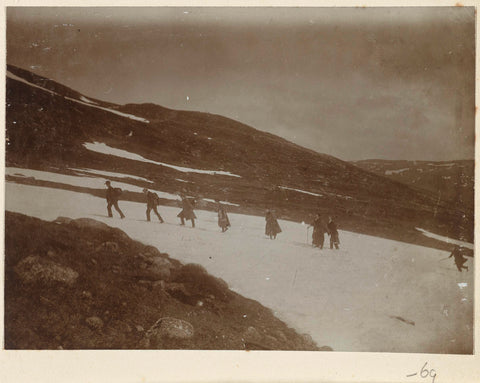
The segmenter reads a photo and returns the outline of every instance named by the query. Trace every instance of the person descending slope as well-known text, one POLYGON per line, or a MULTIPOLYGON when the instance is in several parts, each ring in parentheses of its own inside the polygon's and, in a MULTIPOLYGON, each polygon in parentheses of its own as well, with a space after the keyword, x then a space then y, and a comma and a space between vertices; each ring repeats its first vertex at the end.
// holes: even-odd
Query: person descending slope
POLYGON ((334 221, 332 217, 329 217, 329 222, 327 225, 328 233, 330 237, 330 249, 334 249, 333 248, 334 245, 336 249, 339 249, 339 244, 340 244, 338 231, 337 229, 337 225, 334 221))
POLYGON ((111 186, 111 182, 107 180, 105 184, 107 188, 106 196, 107 204, 108 217, 112 218, 113 217, 112 212, 112 206, 114 207, 116 211, 120 214, 121 219, 125 218, 125 216, 121 210, 118 205, 118 201, 122 192, 123 191, 119 188, 114 188, 111 186))
POLYGON ((218 219, 218 226, 222 229, 222 233, 228 230, 228 229, 231 225, 227 214, 226 209, 217 199, 216 201, 217 205, 218 219))
POLYGON ((313 247, 318 247, 323 250, 324 240, 324 233, 328 231, 328 230, 321 217, 319 213, 317 213, 313 222, 310 226, 313 226, 312 243, 313 247))
POLYGON ((156 215, 162 224, 164 221, 157 209, 157 207, 159 203, 159 198, 157 194, 153 192, 151 192, 147 189, 145 188, 144 187, 143 192, 146 196, 147 202, 147 208, 146 213, 147 221, 150 221, 150 212, 153 210, 156 215))
POLYGON ((468 266, 464 266, 464 264, 467 260, 462 252, 462 248, 460 246, 456 245, 453 250, 451 254, 448 258, 454 257, 454 261, 459 272, 462 272, 463 269, 466 269, 468 272, 468 266))
POLYGON ((182 211, 176 216, 179 217, 181 221, 181 225, 185 225, 185 219, 190 220, 191 220, 192 226, 193 227, 195 227, 195 221, 193 221, 197 218, 193 210, 194 208, 194 201, 190 201, 185 195, 186 194, 181 193, 180 195, 182 206, 182 211))
POLYGON ((283 232, 282 231, 279 225, 274 211, 272 210, 267 209, 266 214, 265 220, 266 220, 265 234, 271 238, 269 239, 276 239, 277 234, 281 232, 283 232))

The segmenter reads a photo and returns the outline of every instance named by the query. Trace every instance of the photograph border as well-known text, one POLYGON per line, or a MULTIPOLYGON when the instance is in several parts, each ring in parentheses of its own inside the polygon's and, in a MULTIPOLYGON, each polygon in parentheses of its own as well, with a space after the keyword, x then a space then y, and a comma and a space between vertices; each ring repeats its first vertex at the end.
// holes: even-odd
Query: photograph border
MULTIPOLYGON (((14 382, 126 382, 319 382, 409 382, 413 383, 476 382, 480 374, 478 310, 479 302, 475 299, 474 308, 474 355, 411 354, 393 353, 310 352, 304 351, 202 351, 180 350, 171 351, 153 350, 109 351, 105 350, 85 351, 14 351, 1 349, 0 354, 0 381, 7 383, 14 382)), ((304 6, 327 7, 451 6, 477 6, 479 1, 454 2, 440 1, 305 1, 207 1, 192 0, 186 2, 156 1, 136 3, 124 0, 116 1, 48 1, 31 0, 27 1, 4 1, 1 14, 2 20, 1 38, 2 49, 6 53, 6 6, 170 6, 183 7, 218 6, 304 6)), ((3 164, 2 169, 2 182, 5 183, 5 109, 2 107, 1 116, 3 122, 1 152, 3 164)), ((4 261, 0 265, 1 300, 0 315, 4 319, 4 261)), ((3 256, 5 248, 4 214, 1 215, 2 237, 0 246, 3 256)), ((478 75, 479 54, 475 51, 476 63, 476 100, 479 92, 478 75)), ((5 212, 4 183, 2 185, 1 206, 5 212)), ((5 81, 6 59, 4 54, 1 72, 5 81)), ((475 163, 479 159, 477 139, 475 145, 475 163)), ((0 93, 5 106, 5 82, 0 93)), ((475 283, 475 298, 479 296, 479 283, 475 283)), ((475 261, 475 282, 478 281, 478 265, 475 261)), ((4 325, 0 330, 2 346, 4 343, 4 325)), ((475 203, 475 217, 479 212, 479 206, 475 203)), ((475 185, 478 185, 479 175, 475 173, 475 185)), ((475 133, 478 122, 478 114, 475 118, 475 133)), ((478 225, 475 225, 475 238, 478 234, 478 225)), ((476 187, 475 200, 480 195, 476 187)), ((478 241, 475 241, 475 253, 478 249, 478 241)), ((478 15, 475 22, 478 31, 478 15)))

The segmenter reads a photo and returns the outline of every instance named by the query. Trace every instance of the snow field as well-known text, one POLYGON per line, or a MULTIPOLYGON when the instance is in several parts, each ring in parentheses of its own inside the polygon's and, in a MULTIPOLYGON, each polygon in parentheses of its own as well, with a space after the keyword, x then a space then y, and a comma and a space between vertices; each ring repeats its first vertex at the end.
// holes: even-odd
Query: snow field
POLYGON ((6 209, 48 220, 61 216, 93 218, 119 228, 135 239, 154 246, 185 263, 197 263, 202 265, 212 274, 225 280, 233 290, 272 309, 277 316, 301 333, 309 333, 320 346, 327 345, 339 351, 458 353, 472 352, 473 339, 473 273, 458 273, 452 260, 439 261, 449 255, 447 252, 364 235, 340 231, 341 250, 319 250, 307 245, 307 226, 298 223, 278 220, 283 231, 276 240, 268 240, 264 234, 265 218, 239 214, 228 214, 233 227, 225 233, 220 233, 215 212, 195 210, 198 218, 195 229, 179 226, 178 208, 160 206, 158 210, 167 223, 159 224, 154 215, 151 223, 145 221, 145 204, 120 201, 120 205, 127 218, 121 221, 114 210, 114 219, 106 218, 106 200, 85 194, 6 182, 6 209), (412 325, 394 317, 402 318, 416 324, 412 325))
MULTIPOLYGON (((112 176, 114 174, 118 174, 118 176, 123 176, 119 173, 105 172, 98 171, 92 172, 92 175, 78 176, 64 175, 64 174, 12 167, 7 167, 5 170, 5 175, 15 176, 32 177, 38 180, 60 183, 81 187, 86 187, 96 189, 106 189, 105 183, 110 177, 98 177, 100 174, 112 176)), ((141 193, 143 192, 143 187, 120 182, 112 181, 112 187, 118 187, 125 191, 141 193)), ((180 198, 177 195, 155 190, 148 188, 155 192, 161 198, 175 200, 180 198)), ((134 176, 123 175, 125 178, 131 178, 145 180, 134 176)), ((81 170, 71 169, 77 172, 81 170)))

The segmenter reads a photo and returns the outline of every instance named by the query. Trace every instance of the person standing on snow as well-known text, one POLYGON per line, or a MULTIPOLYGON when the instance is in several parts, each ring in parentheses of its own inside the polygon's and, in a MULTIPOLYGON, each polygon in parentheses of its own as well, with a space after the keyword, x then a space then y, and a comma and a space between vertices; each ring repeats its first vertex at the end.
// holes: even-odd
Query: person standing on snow
POLYGON ((266 220, 265 234, 271 238, 269 239, 276 239, 277 234, 281 232, 283 232, 282 231, 279 225, 275 214, 273 210, 272 211, 268 209, 267 208, 265 220, 266 220))
POLYGON ((318 247, 323 250, 324 240, 324 233, 328 231, 326 226, 321 218, 319 213, 317 213, 313 222, 310 226, 313 226, 312 243, 313 247, 318 247))
POLYGON ((185 225, 185 219, 187 220, 191 220, 192 226, 194 229, 195 225, 195 224, 194 220, 197 218, 193 210, 194 208, 193 204, 183 193, 181 194, 180 194, 182 206, 182 211, 176 216, 179 217, 181 221, 181 225, 185 225))
POLYGON ((454 261, 459 272, 462 272, 463 269, 466 269, 468 272, 468 266, 464 266, 464 264, 467 260, 462 252, 462 248, 460 246, 456 245, 453 250, 451 254, 448 258, 454 257, 454 261))
POLYGON ((150 221, 150 212, 153 210, 156 215, 162 224, 164 221, 157 209, 157 207, 159 203, 159 198, 157 194, 153 192, 151 192, 147 189, 145 188, 144 187, 143 192, 146 196, 147 200, 147 208, 146 213, 147 221, 151 222, 150 221))
POLYGON ((218 220, 218 226, 222 229, 222 233, 228 230, 228 229, 231 225, 225 208, 218 200, 216 200, 217 204, 218 220))
POLYGON ((107 190, 106 195, 107 205, 108 217, 112 218, 113 217, 112 210, 112 206, 114 207, 116 211, 120 214, 121 219, 125 218, 125 216, 121 210, 118 205, 118 201, 122 192, 123 191, 119 188, 114 188, 111 186, 111 182, 107 180, 105 183, 106 187, 107 185, 107 190))
POLYGON ((336 249, 339 249, 339 245, 340 241, 339 240, 339 236, 337 228, 338 228, 336 223, 334 222, 332 217, 329 217, 329 222, 327 225, 328 233, 330 237, 330 250, 331 248, 332 250, 334 245, 336 249))

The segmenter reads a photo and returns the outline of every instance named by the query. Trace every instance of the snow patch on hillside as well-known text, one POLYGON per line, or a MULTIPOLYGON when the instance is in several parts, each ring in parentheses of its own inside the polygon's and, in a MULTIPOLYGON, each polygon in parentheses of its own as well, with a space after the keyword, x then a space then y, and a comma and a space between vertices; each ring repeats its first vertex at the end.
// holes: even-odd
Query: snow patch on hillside
MULTIPOLYGON (((235 206, 237 207, 241 205, 225 201, 219 201, 221 204, 226 205, 235 206)), ((217 202, 213 199, 205 198, 203 198, 203 200, 208 202, 215 203, 217 202)))
POLYGON ((473 250, 475 246, 471 243, 453 239, 443 236, 429 232, 421 228, 416 227, 416 230, 420 231, 425 236, 439 240, 443 242, 458 245, 473 250))
POLYGON ((282 186, 279 186, 279 188, 287 190, 294 191, 305 194, 316 196, 320 197, 324 195, 320 194, 319 194, 311 192, 298 189, 291 188, 282 186))
POLYGON ((387 170, 385 171, 385 175, 399 174, 403 172, 407 171, 411 168, 402 168, 404 169, 392 170, 387 170))
POLYGON ((440 164, 428 163, 429 166, 442 167, 450 167, 455 166, 455 163, 440 164))
POLYGON ((8 78, 21 82, 35 88, 37 88, 44 91, 49 93, 53 95, 58 95, 58 94, 50 90, 37 85, 29 82, 26 80, 14 74, 7 70, 6 74, 8 78))
POLYGON ((114 148, 109 146, 104 143, 96 142, 91 143, 84 143, 83 145, 89 150, 100 153, 120 157, 137 161, 145 162, 171 168, 181 172, 190 173, 196 173, 214 175, 223 175, 228 176, 237 177, 241 178, 241 176, 228 172, 223 171, 198 169, 183 167, 178 166, 156 161, 150 160, 142 156, 135 153, 129 152, 125 150, 114 148))
POLYGON ((99 104, 95 102, 91 100, 90 100, 87 98, 83 96, 81 96, 80 99, 82 101, 92 104, 98 105, 99 104))
POLYGON ((145 178, 127 174, 112 172, 100 170, 92 169, 80 169, 70 168, 70 170, 83 175, 99 175, 107 177, 124 178, 129 178, 133 179, 150 183, 154 182, 145 178))
POLYGON ((82 101, 69 97, 65 96, 65 97, 55 92, 30 82, 12 73, 7 70, 7 77, 12 79, 26 84, 32 87, 37 88, 49 93, 77 103, 98 109, 100 109, 120 116, 146 123, 149 123, 149 121, 143 118, 133 115, 121 112, 104 107, 98 106, 99 105, 94 105, 95 103, 87 99, 82 96, 87 102, 82 101))
MULTIPOLYGON (((37 180, 57 183, 81 187, 96 189, 106 189, 105 183, 110 177, 97 177, 93 175, 77 176, 68 175, 57 173, 41 171, 36 170, 11 167, 7 167, 5 170, 5 175, 20 177, 32 177, 37 180)), ((141 187, 123 182, 112 181, 112 187, 118 187, 125 191, 140 193, 143 193, 143 187, 141 187)), ((156 190, 152 190, 161 198, 172 200, 178 199, 177 195, 156 190)))
POLYGON ((130 114, 125 113, 115 110, 108 108, 95 105, 85 102, 80 101, 76 99, 65 96, 64 98, 71 101, 87 106, 98 109, 102 110, 127 118, 145 123, 149 123, 149 121, 150 120, 130 114))

